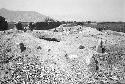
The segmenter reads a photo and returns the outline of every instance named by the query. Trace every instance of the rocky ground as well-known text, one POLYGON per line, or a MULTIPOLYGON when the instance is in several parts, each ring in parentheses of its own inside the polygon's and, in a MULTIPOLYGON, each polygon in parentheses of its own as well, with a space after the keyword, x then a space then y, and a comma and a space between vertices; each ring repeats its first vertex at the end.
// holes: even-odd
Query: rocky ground
POLYGON ((120 32, 114 32, 109 30, 101 32, 93 28, 87 27, 76 26, 74 27, 63 27, 59 27, 51 30, 34 30, 33 32, 29 31, 25 32, 17 30, 8 30, 4 32, 0 32, 0 84, 125 84, 125 52, 124 54, 125 49, 124 44, 125 46, 125 34, 120 32), (103 47, 104 48, 104 52, 102 52, 103 47), (102 41, 102 45, 100 44, 102 41))

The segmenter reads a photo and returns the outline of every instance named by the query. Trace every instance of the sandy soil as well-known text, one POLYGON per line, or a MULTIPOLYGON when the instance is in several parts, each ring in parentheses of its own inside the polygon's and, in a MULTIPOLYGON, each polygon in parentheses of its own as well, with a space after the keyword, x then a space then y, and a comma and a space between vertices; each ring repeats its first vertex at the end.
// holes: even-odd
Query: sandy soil
MULTIPOLYGON (((100 80, 105 81, 106 83, 106 79, 109 82, 116 82, 116 80, 121 80, 122 82, 122 79, 120 79, 116 76, 112 76, 113 81, 105 77, 102 80, 100 77, 98 81, 95 77, 95 73, 96 75, 103 72, 108 73, 107 69, 105 69, 108 65, 101 66, 95 62, 96 57, 97 58, 103 56, 109 55, 110 52, 112 53, 122 48, 123 52, 124 50, 124 46, 125 38, 124 33, 121 33, 109 31, 105 31, 101 32, 93 28, 87 27, 83 27, 79 26, 74 28, 75 27, 69 28, 71 29, 69 32, 68 28, 63 28, 66 30, 57 32, 53 32, 53 30, 46 31, 40 30, 35 30, 32 32, 30 31, 26 32, 14 30, 9 30, 5 32, 7 33, 0 33, 0 41, 1 45, 0 46, 0 83, 13 84, 17 83, 24 84, 29 84, 32 80, 33 84, 47 84, 45 83, 41 83, 44 81, 41 81, 46 73, 50 74, 49 75, 53 73, 56 74, 55 77, 56 82, 54 83, 50 83, 50 81, 48 78, 48 84, 70 84, 74 83, 75 84, 80 84, 95 83, 93 82, 100 84, 100 80), (14 76, 17 74, 15 74, 17 69, 23 70, 21 71, 28 74, 31 74, 30 71, 39 70, 41 70, 39 74, 40 78, 35 77, 28 82, 27 83, 28 79, 26 75, 25 77, 27 78, 21 79, 24 81, 17 81, 17 76, 22 77, 21 75, 14 76), (103 41, 103 45, 108 50, 104 53, 100 53, 96 50, 100 44, 100 40, 103 41), (54 38, 58 40, 58 42, 56 41, 49 41, 41 38, 54 38), (27 64, 30 67, 33 63, 35 67, 32 69, 25 69, 27 64), (8 75, 6 79, 5 80, 6 75, 5 71, 9 69, 8 68, 10 69, 10 73, 15 75, 6 74, 8 75), (99 69, 103 71, 101 72, 98 71, 100 70, 96 70, 98 65, 99 69), (57 79, 59 78, 57 74, 58 72, 61 77, 61 79, 57 79), (114 50, 110 51, 111 45, 114 50), (118 46, 118 49, 114 49, 115 46, 118 46), (8 80, 12 78, 13 82, 8 80), (42 69, 46 69, 44 70, 42 72, 42 69), (1 68, 2 67, 4 67, 4 69, 1 68), (62 76, 65 75, 65 77, 62 76), (22 68, 19 67, 21 66, 22 68), (43 72, 46 71, 48 72, 43 72), (38 81, 35 80, 37 79, 38 81), (94 58, 95 55, 95 59, 94 58)), ((107 65, 108 61, 102 62, 104 61, 100 62, 98 59, 98 62, 103 64, 106 62, 107 65)), ((17 71, 17 72, 21 74, 21 73, 17 71)))

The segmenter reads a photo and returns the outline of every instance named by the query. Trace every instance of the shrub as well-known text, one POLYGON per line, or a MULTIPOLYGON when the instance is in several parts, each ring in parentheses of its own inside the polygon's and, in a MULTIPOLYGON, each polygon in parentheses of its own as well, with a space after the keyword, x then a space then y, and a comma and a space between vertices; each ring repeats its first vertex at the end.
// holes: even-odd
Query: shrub
POLYGON ((16 24, 16 28, 19 30, 23 30, 23 27, 21 22, 19 22, 16 24))
POLYGON ((0 31, 3 31, 8 29, 8 24, 6 20, 5 22, 5 18, 1 16, 0 17, 0 31))
POLYGON ((62 24, 59 22, 38 22, 34 24, 36 30, 47 30, 55 28, 60 26, 62 24))
POLYGON ((31 21, 29 24, 29 28, 32 32, 34 28, 34 26, 32 22, 31 21))

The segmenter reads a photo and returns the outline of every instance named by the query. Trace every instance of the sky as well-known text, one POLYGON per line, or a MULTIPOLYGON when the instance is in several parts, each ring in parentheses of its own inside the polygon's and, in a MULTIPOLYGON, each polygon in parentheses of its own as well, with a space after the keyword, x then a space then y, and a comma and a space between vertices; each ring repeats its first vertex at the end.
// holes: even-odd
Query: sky
POLYGON ((49 16, 56 19, 61 21, 63 20, 68 21, 72 20, 79 21, 112 21, 125 21, 125 0, 0 0, 0 8, 5 8, 10 10, 23 11, 35 11, 47 16, 49 16))

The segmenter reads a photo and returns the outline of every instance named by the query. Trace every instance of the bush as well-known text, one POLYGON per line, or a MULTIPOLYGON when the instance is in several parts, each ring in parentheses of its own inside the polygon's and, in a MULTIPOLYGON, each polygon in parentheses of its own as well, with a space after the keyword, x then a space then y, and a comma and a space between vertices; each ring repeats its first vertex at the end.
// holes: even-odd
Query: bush
POLYGON ((29 28, 32 32, 34 28, 34 26, 32 22, 31 21, 29 24, 29 28))
POLYGON ((16 28, 19 30, 23 30, 23 27, 21 22, 19 22, 16 24, 16 28))
POLYGON ((5 22, 5 18, 1 16, 0 17, 0 31, 3 31, 8 29, 8 24, 6 20, 5 22))
POLYGON ((34 24, 36 30, 47 30, 55 28, 60 26, 62 24, 59 22, 38 22, 34 24))

